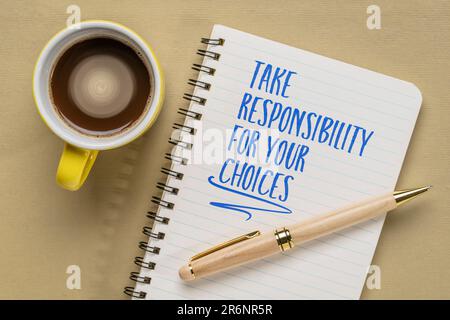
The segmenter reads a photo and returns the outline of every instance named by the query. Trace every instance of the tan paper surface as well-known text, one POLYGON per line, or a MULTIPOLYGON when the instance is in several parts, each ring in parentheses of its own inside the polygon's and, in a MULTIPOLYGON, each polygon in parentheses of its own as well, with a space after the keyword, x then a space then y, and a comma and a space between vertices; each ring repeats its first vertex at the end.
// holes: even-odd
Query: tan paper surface
POLYGON ((67 16, 66 9, 73 1, 0 1, 0 27, 2 31, 0 51, 0 93, 1 101, 0 136, 0 298, 60 298, 64 299, 99 298, 126 298, 122 293, 123 286, 130 285, 129 272, 137 270, 132 258, 140 253, 136 243, 146 238, 141 233, 155 183, 163 177, 158 170, 166 162, 162 155, 169 150, 167 143, 173 120, 180 119, 175 110, 186 103, 181 97, 188 88, 185 80, 196 75, 189 66, 201 59, 194 54, 201 36, 208 36, 214 23, 219 23, 413 82, 422 90, 424 101, 398 185, 399 189, 431 183, 435 188, 423 197, 391 214, 387 219, 374 260, 382 271, 381 290, 365 290, 362 298, 450 298, 449 247, 450 138, 449 48, 450 26, 448 19, 450 4, 443 1, 377 1, 382 13, 382 30, 368 30, 366 26, 366 8, 372 2, 350 1, 325 2, 311 1, 237 1, 233 2, 205 1, 78 1, 82 20, 105 19, 125 24, 143 36, 155 49, 166 75, 167 84, 166 103, 157 123, 143 138, 124 148, 101 153, 84 189, 74 193, 59 189, 54 182, 55 171, 63 144, 41 121, 33 102, 31 84, 33 67, 40 51, 50 37, 65 26, 67 16), (78 265, 81 269, 81 290, 69 290, 66 286, 68 265, 78 265))

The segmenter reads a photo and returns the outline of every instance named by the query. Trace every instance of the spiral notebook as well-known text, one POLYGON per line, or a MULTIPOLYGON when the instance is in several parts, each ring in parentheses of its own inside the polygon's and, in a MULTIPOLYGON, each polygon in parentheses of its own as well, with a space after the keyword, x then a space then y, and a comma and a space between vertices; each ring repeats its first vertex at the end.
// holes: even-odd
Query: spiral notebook
POLYGON ((147 215, 154 227, 143 229, 149 240, 139 244, 144 254, 134 262, 142 268, 130 274, 137 286, 126 288, 124 292, 138 299, 358 299, 363 288, 384 220, 384 216, 310 242, 278 255, 193 282, 183 283, 178 276, 178 269, 194 255, 214 245, 254 230, 267 231, 315 216, 365 198, 394 190, 421 105, 421 94, 413 84, 322 56, 216 24, 210 37, 201 40, 204 47, 196 53, 204 56, 202 64, 192 66, 199 72, 198 78, 188 80, 195 90, 183 97, 190 101, 178 111, 185 116, 185 122, 174 124, 175 131, 169 141, 173 146, 172 152, 166 156, 173 160, 171 167, 162 169, 168 180, 157 184, 164 194, 152 198, 160 209, 147 215))

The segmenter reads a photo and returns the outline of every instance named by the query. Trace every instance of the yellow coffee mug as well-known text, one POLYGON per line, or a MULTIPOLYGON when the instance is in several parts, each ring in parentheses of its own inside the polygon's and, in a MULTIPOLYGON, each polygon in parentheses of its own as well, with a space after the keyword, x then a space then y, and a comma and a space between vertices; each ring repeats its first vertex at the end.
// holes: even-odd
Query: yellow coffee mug
POLYGON ((66 142, 58 167, 56 177, 57 183, 62 187, 70 191, 78 190, 84 183, 93 165, 99 151, 116 148, 131 142, 144 133, 155 121, 162 107, 164 96, 164 82, 162 72, 156 57, 148 44, 133 31, 122 25, 113 22, 96 20, 83 22, 72 28, 66 28, 55 35, 47 44, 42 51, 36 63, 33 78, 33 92, 36 105, 41 117, 50 129, 58 136, 66 142), (128 130, 112 136, 100 137, 85 135, 68 126, 61 118, 52 103, 50 92, 50 78, 53 67, 61 53, 69 46, 79 40, 97 34, 105 34, 112 37, 124 38, 135 46, 147 61, 153 75, 152 97, 139 121, 128 130))

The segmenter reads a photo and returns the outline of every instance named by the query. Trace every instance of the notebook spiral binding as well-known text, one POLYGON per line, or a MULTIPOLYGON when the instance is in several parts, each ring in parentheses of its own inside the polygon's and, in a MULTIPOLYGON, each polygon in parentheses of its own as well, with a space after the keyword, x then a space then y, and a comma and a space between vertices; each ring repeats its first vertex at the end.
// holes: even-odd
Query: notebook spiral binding
MULTIPOLYGON (((150 237, 148 242, 143 241, 139 242, 138 247, 144 252, 149 252, 153 254, 160 254, 160 247, 150 245, 150 239, 164 239, 166 233, 160 232, 153 232, 151 227, 144 226, 142 231, 144 235, 150 237)), ((138 267, 150 270, 154 270, 157 264, 151 261, 145 261, 145 256, 136 256, 134 262, 138 267)), ((165 224, 169 224, 170 218, 158 215, 159 213, 148 211, 146 217, 155 223, 165 224)), ((128 296, 139 299, 145 299, 147 294, 145 291, 138 291, 133 287, 124 287, 124 293, 128 296)), ((140 272, 131 272, 129 278, 136 283, 151 284, 151 277, 144 276, 140 276, 140 272)), ((192 64, 193 70, 213 76, 216 70, 214 68, 201 64, 192 64)), ((154 195, 150 201, 160 207, 170 209, 174 209, 174 203, 166 201, 154 195)), ((178 113, 196 120, 200 120, 203 114, 184 108, 179 108, 178 113)), ((179 189, 171 186, 164 182, 158 182, 156 186, 159 189, 174 195, 178 195, 179 189)), ((193 94, 185 93, 183 99, 194 102, 197 104, 204 106, 207 100, 204 98, 193 94)), ((196 133, 195 128, 175 122, 171 128, 193 135, 196 133)), ((183 180, 183 173, 174 171, 169 168, 162 167, 161 172, 167 176, 180 180, 183 180)), ((209 50, 199 49, 196 54, 215 60, 219 60, 220 54, 209 50)), ((183 165, 187 165, 187 159, 174 155, 170 153, 166 153, 164 157, 174 163, 183 165)), ((211 84, 201 81, 193 79, 189 79, 187 84, 206 90, 210 90, 211 84)), ((224 39, 202 38, 200 43, 215 46, 222 46, 224 43, 224 39)), ((191 149, 193 144, 172 138, 167 141, 175 146, 187 149, 191 149)))

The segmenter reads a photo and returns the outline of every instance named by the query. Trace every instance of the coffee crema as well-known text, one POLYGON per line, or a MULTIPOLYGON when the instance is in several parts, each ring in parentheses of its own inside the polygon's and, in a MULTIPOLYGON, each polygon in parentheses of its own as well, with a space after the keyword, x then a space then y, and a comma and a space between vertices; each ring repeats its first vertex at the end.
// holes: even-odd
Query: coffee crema
POLYGON ((98 136, 108 136, 118 134, 133 126, 145 112, 151 98, 152 79, 149 69, 135 49, 120 41, 107 37, 97 37, 83 40, 70 46, 60 57, 56 63, 50 78, 51 95, 54 106, 64 121, 71 127, 84 134, 98 136))

